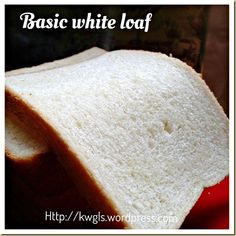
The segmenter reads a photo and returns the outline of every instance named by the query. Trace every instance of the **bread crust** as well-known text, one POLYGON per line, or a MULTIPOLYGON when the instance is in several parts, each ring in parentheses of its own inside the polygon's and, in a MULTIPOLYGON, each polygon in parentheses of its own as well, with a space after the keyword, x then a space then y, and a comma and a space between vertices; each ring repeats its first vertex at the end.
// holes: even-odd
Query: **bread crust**
MULTIPOLYGON (((18 116, 17 117, 21 120, 26 123, 39 134, 44 136, 48 143, 52 149, 57 155, 59 160, 68 171, 75 181, 76 187, 77 185, 79 191, 83 191, 83 194, 87 200, 89 209, 94 209, 95 213, 101 212, 102 214, 111 215, 120 215, 119 211, 112 200, 108 198, 103 189, 101 185, 97 182, 92 174, 86 167, 82 162, 78 156, 70 149, 50 123, 41 114, 35 110, 28 104, 15 94, 10 88, 6 87, 5 93, 6 103, 6 110, 18 116)), ((109 222, 111 228, 132 228, 127 222, 119 221, 121 222, 109 222)))
POLYGON ((60 59, 54 61, 48 62, 35 66, 30 67, 26 67, 9 71, 8 70, 5 74, 6 77, 18 75, 22 74, 35 73, 42 71, 54 69, 62 66, 66 66, 71 65, 85 61, 90 59, 96 56, 99 56, 106 52, 105 50, 97 47, 93 47, 91 48, 79 53, 66 58, 60 59))

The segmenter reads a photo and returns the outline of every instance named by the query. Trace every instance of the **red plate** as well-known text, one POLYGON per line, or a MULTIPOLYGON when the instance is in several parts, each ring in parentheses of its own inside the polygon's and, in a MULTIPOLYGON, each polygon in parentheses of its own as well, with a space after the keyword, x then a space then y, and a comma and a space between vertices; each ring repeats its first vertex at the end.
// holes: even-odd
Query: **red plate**
POLYGON ((214 186, 205 189, 199 199, 186 218, 181 228, 184 229, 229 229, 229 177, 226 177, 224 180, 214 186))

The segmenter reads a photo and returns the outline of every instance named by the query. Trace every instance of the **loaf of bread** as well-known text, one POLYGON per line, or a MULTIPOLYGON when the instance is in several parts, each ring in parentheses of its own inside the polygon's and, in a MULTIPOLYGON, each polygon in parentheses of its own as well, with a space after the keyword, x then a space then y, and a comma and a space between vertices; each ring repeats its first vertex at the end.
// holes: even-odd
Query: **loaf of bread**
POLYGON ((204 82, 195 71, 181 61, 162 54, 142 51, 133 51, 121 50, 108 53, 87 62, 62 68, 36 73, 8 77, 6 81, 6 98, 7 110, 16 114, 19 118, 45 138, 48 145, 57 153, 60 160, 90 203, 90 207, 107 214, 113 214, 123 216, 131 215, 137 218, 133 221, 125 220, 120 222, 120 227, 170 229, 179 228, 185 218, 205 187, 216 184, 228 174, 229 157, 228 148, 228 120, 219 104, 204 82), (171 217, 175 217, 174 221, 162 220, 171 217), (152 216, 156 220, 149 220, 152 216), (143 216, 141 221, 138 216, 143 216))

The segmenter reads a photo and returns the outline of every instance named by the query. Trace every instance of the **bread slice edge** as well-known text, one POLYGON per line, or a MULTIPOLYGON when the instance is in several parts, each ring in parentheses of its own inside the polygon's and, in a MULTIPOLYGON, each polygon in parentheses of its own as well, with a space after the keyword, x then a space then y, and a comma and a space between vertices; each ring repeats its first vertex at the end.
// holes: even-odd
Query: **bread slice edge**
MULTIPOLYGON (((61 163, 72 177, 76 185, 80 191, 82 191, 89 204, 89 209, 94 209, 96 213, 100 212, 107 215, 121 215, 118 209, 113 200, 108 197, 102 187, 95 179, 91 172, 87 169, 85 165, 77 156, 67 145, 60 136, 60 134, 44 119, 43 115, 34 110, 27 102, 23 100, 9 88, 6 86, 5 94, 8 111, 14 114, 19 117, 19 119, 29 124, 30 128, 35 129, 37 133, 45 136, 48 143, 58 158, 61 163), (68 158, 60 158, 64 156, 68 158)), ((131 228, 131 225, 126 222, 121 221, 119 222, 111 222, 115 228, 131 228)))

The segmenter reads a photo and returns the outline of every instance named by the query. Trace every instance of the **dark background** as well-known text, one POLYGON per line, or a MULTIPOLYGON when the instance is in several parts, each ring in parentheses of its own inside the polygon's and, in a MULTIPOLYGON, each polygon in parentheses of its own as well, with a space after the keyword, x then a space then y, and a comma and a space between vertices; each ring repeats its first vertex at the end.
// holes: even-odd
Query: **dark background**
POLYGON ((172 55, 185 61, 200 72, 200 57, 203 50, 206 31, 208 6, 124 6, 108 6, 104 5, 96 6, 45 6, 6 6, 5 10, 6 16, 6 25, 5 29, 6 35, 6 70, 10 70, 23 67, 35 65, 52 60, 66 57, 92 47, 97 46, 109 51, 119 49, 140 49, 163 52, 167 54, 172 53, 172 55), (89 11, 95 18, 98 13, 117 20, 116 28, 112 30, 108 29, 103 30, 75 29, 71 29, 70 23, 66 29, 34 29, 30 30, 22 28, 23 23, 18 16, 25 12, 31 12, 35 14, 36 18, 54 18, 55 13, 59 13, 61 18, 85 18, 89 11), (127 12, 127 17, 135 19, 144 18, 150 11, 153 15, 148 32, 133 29, 129 30, 119 30, 119 21, 123 12, 127 12))
MULTIPOLYGON (((215 95, 227 115, 229 111, 229 62, 228 58, 229 50, 229 25, 228 18, 229 10, 228 6, 164 6, 108 6, 104 5, 96 6, 68 6, 5 5, 5 71, 31 66, 67 57, 95 46, 102 48, 108 51, 119 49, 142 49, 170 54, 184 61, 199 72, 215 95), (22 28, 22 22, 18 17, 25 12, 33 12, 37 18, 53 18, 55 13, 59 13, 61 18, 84 18, 90 11, 93 16, 99 13, 118 20, 117 27, 112 30, 74 30, 69 27, 63 30, 57 29, 36 29, 30 30, 22 28), (143 30, 120 30, 118 26, 122 12, 126 12, 128 18, 144 18, 150 11, 153 15, 149 30, 146 34, 143 30)), ((39 216, 43 216, 42 211, 52 206, 62 209, 62 202, 70 203, 70 199, 52 200, 47 202, 43 199, 51 194, 52 190, 48 190, 46 185, 40 191, 29 186, 30 194, 24 195, 24 188, 30 185, 21 187, 20 178, 15 174, 14 167, 7 159, 6 164, 6 228, 53 228, 55 225, 46 225, 44 219, 39 220, 39 216)), ((51 187, 55 181, 61 181, 57 178, 67 179, 64 172, 57 174, 54 160, 49 159, 39 172, 51 173, 51 187)), ((207 228, 209 222, 202 219, 202 214, 193 220, 188 217, 181 228, 207 228)), ((79 226, 55 224, 57 228, 69 227, 73 228, 79 226)), ((228 217, 228 202, 225 201, 224 214, 228 217)), ((41 181, 43 174, 33 177, 41 181)), ((225 221, 222 228, 227 227, 227 217, 225 221)), ((82 228, 93 227, 90 225, 81 225, 82 228)), ((217 218, 217 212, 211 213, 217 218)))

